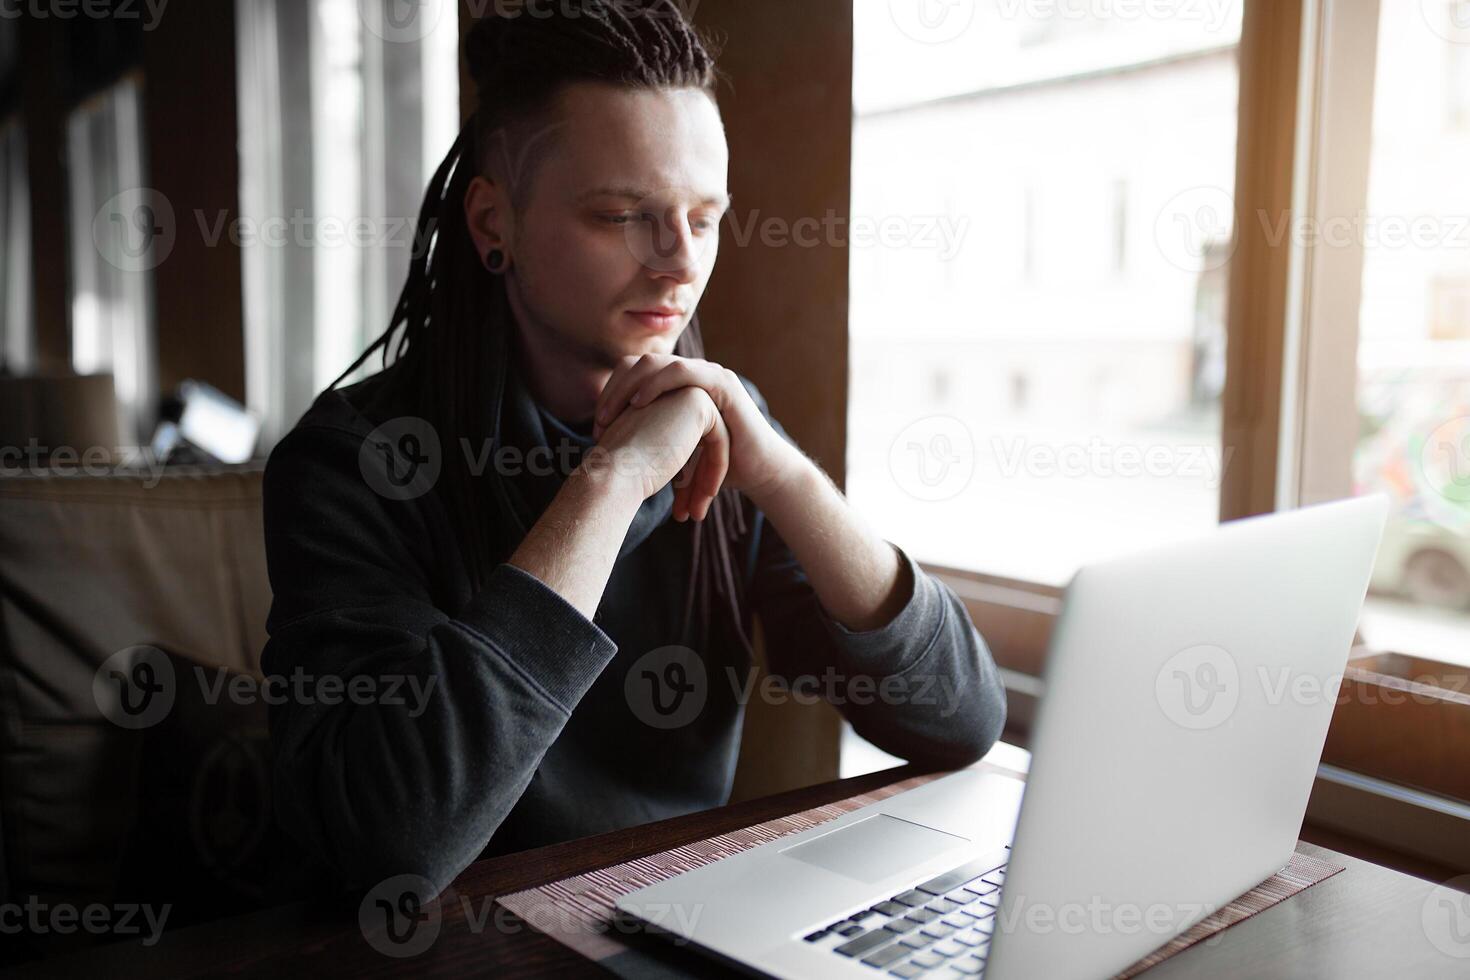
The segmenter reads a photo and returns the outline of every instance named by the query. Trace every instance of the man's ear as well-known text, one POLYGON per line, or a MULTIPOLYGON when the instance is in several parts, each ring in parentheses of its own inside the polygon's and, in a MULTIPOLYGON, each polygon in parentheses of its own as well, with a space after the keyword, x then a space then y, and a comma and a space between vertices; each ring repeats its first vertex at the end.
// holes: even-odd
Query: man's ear
POLYGON ((489 255, 495 249, 503 255, 502 272, 510 266, 512 259, 509 241, 511 230, 508 202, 503 188, 484 176, 476 176, 471 181, 466 191, 463 204, 467 227, 482 265, 489 269, 489 255))

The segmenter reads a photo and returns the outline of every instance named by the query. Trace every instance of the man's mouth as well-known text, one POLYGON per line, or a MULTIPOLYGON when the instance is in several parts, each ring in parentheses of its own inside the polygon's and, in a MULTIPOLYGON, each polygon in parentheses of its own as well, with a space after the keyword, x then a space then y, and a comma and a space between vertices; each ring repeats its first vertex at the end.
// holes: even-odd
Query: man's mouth
POLYGON ((684 320, 685 313, 677 308, 669 307, 655 307, 644 310, 630 310, 626 313, 645 328, 655 332, 665 332, 677 328, 684 320))

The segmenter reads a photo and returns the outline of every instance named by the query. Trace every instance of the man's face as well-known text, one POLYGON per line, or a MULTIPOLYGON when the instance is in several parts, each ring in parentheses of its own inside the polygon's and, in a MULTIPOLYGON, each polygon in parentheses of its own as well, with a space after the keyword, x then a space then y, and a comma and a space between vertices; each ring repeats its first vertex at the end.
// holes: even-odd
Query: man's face
POLYGON ((508 237, 513 267, 508 283, 512 307, 526 331, 540 331, 537 344, 561 349, 583 364, 611 369, 622 356, 671 352, 699 303, 717 259, 719 223, 727 207, 728 148, 717 108, 707 93, 694 89, 633 91, 592 84, 577 84, 564 90, 546 156, 535 165, 530 191, 508 237))

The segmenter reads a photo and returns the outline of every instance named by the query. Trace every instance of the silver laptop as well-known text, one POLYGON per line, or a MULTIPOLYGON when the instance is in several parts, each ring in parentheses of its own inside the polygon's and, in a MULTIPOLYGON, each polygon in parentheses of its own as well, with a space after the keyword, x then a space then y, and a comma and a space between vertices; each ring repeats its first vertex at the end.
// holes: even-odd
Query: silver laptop
POLYGON ((1051 642, 1027 783, 993 772, 963 770, 827 822, 629 894, 617 902, 618 914, 742 969, 779 977, 985 977, 999 980, 1109 978, 1284 867, 1294 850, 1388 509, 1387 497, 1376 495, 1227 523, 1199 539, 1084 568, 1071 581, 1051 642))

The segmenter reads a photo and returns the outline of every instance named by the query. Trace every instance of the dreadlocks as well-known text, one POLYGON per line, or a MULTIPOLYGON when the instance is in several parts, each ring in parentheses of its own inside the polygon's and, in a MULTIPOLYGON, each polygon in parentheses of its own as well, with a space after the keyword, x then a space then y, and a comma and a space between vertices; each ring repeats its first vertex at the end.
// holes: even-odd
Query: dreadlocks
MULTIPOLYGON (((714 97, 719 77, 713 45, 690 25, 674 0, 562 0, 554 14, 487 15, 476 22, 465 39, 464 54, 477 91, 477 107, 428 186, 418 221, 411 269, 388 327, 330 387, 336 387, 380 350, 384 369, 400 360, 415 403, 449 446, 466 439, 480 445, 488 436, 483 408, 484 377, 496 354, 497 332, 508 330, 513 318, 503 278, 484 272, 461 210, 470 181, 490 165, 493 153, 517 177, 532 171, 546 119, 562 87, 585 80, 633 89, 698 88, 714 97)), ((748 532, 739 494, 722 488, 704 522, 691 522, 692 558, 684 609, 683 640, 706 650, 713 601, 718 600, 741 646, 751 652, 744 626, 743 578, 733 561, 734 545, 748 532)), ((494 563, 483 486, 477 487, 467 461, 447 453, 441 485, 472 582, 482 586, 494 563)), ((680 357, 704 357, 704 347, 696 315, 674 348, 680 357)), ((529 179, 512 180, 512 205, 518 210, 525 204, 529 179)), ((497 475, 489 473, 493 497, 502 508, 510 507, 497 475)))

